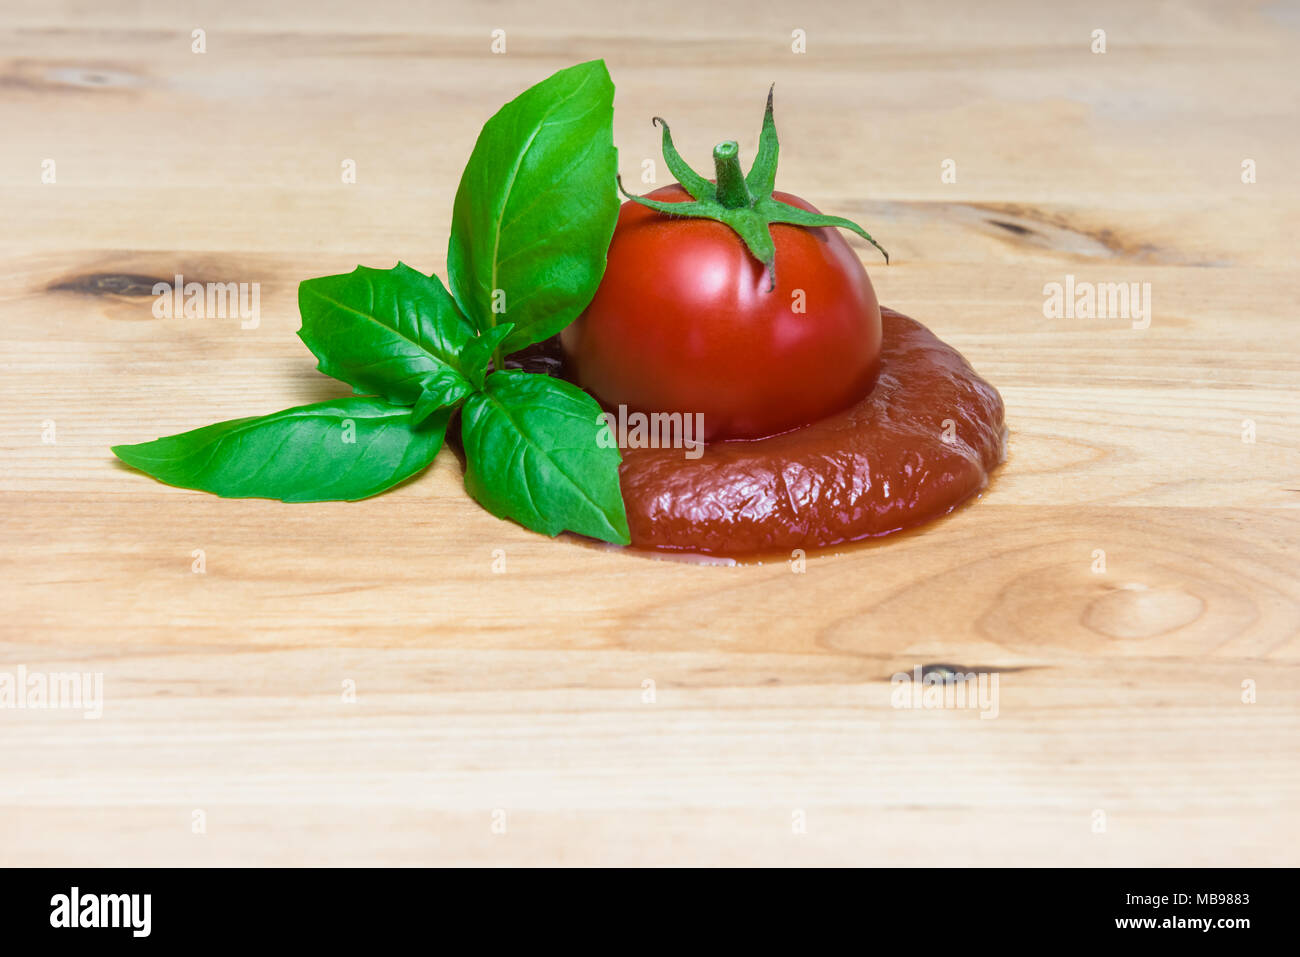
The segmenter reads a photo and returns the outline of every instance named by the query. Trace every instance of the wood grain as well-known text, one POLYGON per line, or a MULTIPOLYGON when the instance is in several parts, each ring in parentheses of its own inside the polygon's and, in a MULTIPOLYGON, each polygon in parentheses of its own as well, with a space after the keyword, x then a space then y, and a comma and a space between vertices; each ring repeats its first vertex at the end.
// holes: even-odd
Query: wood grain
POLYGON ((0 187, 5 215, 0 276, 1 670, 103 672, 104 714, 0 709, 0 864, 1296 864, 1300 792, 1300 437, 1296 340, 1300 19, 1287 4, 859 4, 596 4, 239 3, 72 3, 7 11, 0 32, 0 187), (859 243, 882 301, 929 324, 1004 393, 1010 457, 982 500, 916 535, 807 561, 724 568, 654 560, 540 537, 492 518, 468 501, 452 454, 415 481, 368 503, 301 505, 219 499, 160 486, 116 463, 107 447, 346 393, 319 374, 294 334, 299 279, 398 260, 441 272, 454 187, 481 123, 507 98, 563 64, 603 55, 618 85, 616 135, 625 179, 658 155, 651 115, 667 116, 688 160, 731 135, 752 156, 766 85, 776 80, 784 188, 866 224, 895 257, 886 269, 859 243), (894 708, 890 675, 934 663, 999 675, 998 714, 894 708), (154 319, 149 287, 180 272, 188 279, 261 283, 261 321, 154 319), (1152 284, 1152 322, 1043 318, 1043 285, 1064 279, 1152 284), (488 52, 495 28, 507 30, 507 54, 488 52), (357 161, 358 183, 341 183, 342 160, 357 161), (1095 28, 1107 30, 1107 53, 1089 52, 1095 28), (807 53, 791 53, 791 30, 806 30, 807 53), (193 29, 207 30, 207 53, 191 53, 193 29), (1254 159, 1259 181, 1242 183, 1242 160, 1254 159))

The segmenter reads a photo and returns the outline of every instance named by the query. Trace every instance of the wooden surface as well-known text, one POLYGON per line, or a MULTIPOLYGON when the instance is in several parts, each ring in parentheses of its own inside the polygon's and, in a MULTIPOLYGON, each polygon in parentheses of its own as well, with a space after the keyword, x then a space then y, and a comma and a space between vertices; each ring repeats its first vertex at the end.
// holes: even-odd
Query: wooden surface
POLYGON ((418 5, 92 3, 5 4, 0 36, 1 201, 1 670, 103 672, 103 719, 66 711, 0 710, 0 864, 453 863, 1296 864, 1300 789, 1300 428, 1297 424, 1300 18, 1295 4, 752 4, 627 5, 587 2, 418 5), (716 140, 736 136, 751 157, 767 85, 775 79, 783 152, 779 186, 864 223, 896 257, 887 269, 857 240, 883 302, 926 322, 1001 390, 1008 407, 1009 459, 982 500, 917 536, 792 566, 699 567, 551 541, 491 518, 468 499, 450 453, 418 480, 368 503, 301 505, 225 500, 161 486, 115 463, 107 447, 342 394, 296 339, 296 282, 361 264, 442 270, 453 190, 481 123, 503 102, 556 68, 603 55, 617 83, 616 137, 626 178, 658 152, 651 115, 669 117, 679 146, 698 165, 716 140), (999 673, 999 716, 891 708, 889 676, 934 662, 999 673), (148 283, 179 273, 192 280, 260 282, 262 321, 153 319, 148 283), (1090 282, 1150 282, 1154 318, 1145 331, 1122 319, 1045 319, 1042 287, 1069 274, 1090 282), (488 52, 494 28, 506 30, 507 54, 488 52), (791 53, 791 30, 806 30, 807 53, 791 53), (207 53, 191 53, 193 29, 206 29, 207 53), (357 184, 341 183, 343 160, 357 161, 357 184), (1089 52, 1096 28, 1106 29, 1107 53, 1089 52), (1242 160, 1255 159, 1258 182, 1242 183, 1242 160), (957 183, 940 182, 943 160, 955 160, 957 183), (43 160, 56 160, 56 183, 41 183, 43 160))

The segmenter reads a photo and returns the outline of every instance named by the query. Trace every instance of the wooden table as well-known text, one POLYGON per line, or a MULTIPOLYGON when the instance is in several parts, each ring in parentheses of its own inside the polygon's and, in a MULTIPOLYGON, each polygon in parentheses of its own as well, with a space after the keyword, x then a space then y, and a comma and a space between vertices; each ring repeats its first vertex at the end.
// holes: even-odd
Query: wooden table
POLYGON ((103 718, 66 710, 0 710, 0 864, 1296 864, 1300 786, 1300 428, 1297 424, 1298 14, 1284 4, 959 4, 687 4, 641 8, 583 0, 438 7, 375 1, 330 12, 312 4, 229 3, 185 11, 163 1, 7 9, 0 32, 3 428, 0 671, 103 673, 103 718), (453 455, 398 491, 364 503, 305 505, 226 500, 162 486, 116 463, 107 447, 343 394, 295 339, 299 279, 398 260, 442 272, 454 187, 481 123, 503 102, 559 66, 604 56, 618 85, 616 137, 626 178, 659 153, 651 115, 667 116, 685 156, 701 165, 714 141, 735 136, 752 157, 766 87, 774 79, 784 148, 779 185, 865 224, 896 257, 887 269, 859 242, 882 301, 926 322, 1001 390, 1008 408, 1009 458, 982 500, 918 535, 792 566, 700 567, 552 541, 492 518, 467 499, 453 455), (891 707, 891 675, 938 662, 999 676, 999 713, 891 707), (150 284, 173 278, 261 283, 261 321, 153 318, 150 284), (1152 321, 1044 317, 1044 284, 1150 282, 1152 321), (507 53, 491 53, 492 30, 506 30, 507 53))

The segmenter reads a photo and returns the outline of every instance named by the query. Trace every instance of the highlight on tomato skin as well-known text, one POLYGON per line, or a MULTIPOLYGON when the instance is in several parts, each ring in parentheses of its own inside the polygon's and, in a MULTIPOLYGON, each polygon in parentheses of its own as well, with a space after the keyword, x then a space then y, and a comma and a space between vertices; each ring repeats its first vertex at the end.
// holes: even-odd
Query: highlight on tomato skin
MULTIPOLYGON (((798 428, 846 408, 870 392, 880 371, 881 311, 866 268, 836 228, 771 224, 775 252, 775 288, 769 289, 769 276, 733 229, 712 219, 673 217, 628 200, 620 210, 603 278, 588 308, 560 336, 578 383, 607 406, 645 412, 702 413, 707 441, 760 438, 798 428)), ((670 203, 689 202, 690 194, 678 183, 649 192, 646 198, 670 203)), ((794 195, 777 192, 772 197, 813 213, 817 209, 794 195)))

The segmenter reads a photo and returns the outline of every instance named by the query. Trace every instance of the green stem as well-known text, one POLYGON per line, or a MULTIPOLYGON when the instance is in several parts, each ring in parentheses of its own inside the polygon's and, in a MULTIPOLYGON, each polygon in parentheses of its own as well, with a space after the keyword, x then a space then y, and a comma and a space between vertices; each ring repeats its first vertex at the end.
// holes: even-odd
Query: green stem
POLYGON ((739 152, 737 141, 727 141, 717 145, 713 152, 716 174, 716 198, 721 205, 730 209, 746 208, 752 205, 753 201, 745 183, 738 156, 739 152))

